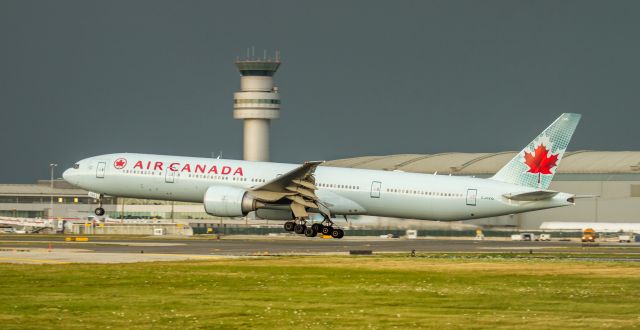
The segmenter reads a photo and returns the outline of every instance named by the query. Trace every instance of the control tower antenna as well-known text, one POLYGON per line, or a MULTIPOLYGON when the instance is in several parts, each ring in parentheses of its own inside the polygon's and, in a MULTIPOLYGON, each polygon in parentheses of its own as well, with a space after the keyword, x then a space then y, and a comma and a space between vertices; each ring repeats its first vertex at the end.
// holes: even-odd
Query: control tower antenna
MULTIPOLYGON (((266 53, 262 59, 256 59, 253 46, 252 48, 252 56, 242 60, 236 59, 235 65, 239 70, 241 75, 240 88, 239 92, 234 93, 234 119, 243 119, 244 123, 243 143, 245 160, 254 161, 269 161, 269 134, 270 120, 279 118, 280 108, 280 96, 277 88, 273 83, 273 76, 280 65, 280 54, 276 52, 275 59, 267 58, 266 53)), ((249 48, 246 53, 249 55, 249 48)))

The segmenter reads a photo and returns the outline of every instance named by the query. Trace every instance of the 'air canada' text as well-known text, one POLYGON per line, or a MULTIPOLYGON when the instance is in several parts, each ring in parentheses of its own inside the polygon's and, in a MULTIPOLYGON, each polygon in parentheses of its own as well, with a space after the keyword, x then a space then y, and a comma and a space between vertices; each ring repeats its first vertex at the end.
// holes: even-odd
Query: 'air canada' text
MULTIPOLYGON (((204 164, 182 164, 178 162, 168 163, 167 169, 174 172, 200 173, 205 174, 216 174, 237 176, 243 176, 243 171, 242 167, 221 166, 204 164)), ((164 171, 165 162, 154 162, 148 161, 145 163, 138 161, 134 164, 133 169, 137 169, 159 171, 164 171)))

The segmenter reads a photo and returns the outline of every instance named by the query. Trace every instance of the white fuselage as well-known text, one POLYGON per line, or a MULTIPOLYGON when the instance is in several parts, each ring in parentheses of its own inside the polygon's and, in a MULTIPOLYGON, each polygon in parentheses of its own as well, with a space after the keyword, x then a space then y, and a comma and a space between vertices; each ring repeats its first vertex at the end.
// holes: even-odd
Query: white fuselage
MULTIPOLYGON (((486 179, 464 177, 320 166, 315 172, 317 190, 316 195, 330 209, 332 214, 364 214, 378 216, 432 220, 458 220, 488 217, 572 205, 571 194, 559 193, 551 198, 539 201, 514 201, 502 195, 530 192, 537 189, 486 179)), ((122 153, 104 155, 88 158, 77 163, 75 167, 65 171, 63 175, 66 180, 78 186, 96 193, 115 196, 193 202, 202 202, 207 188, 216 185, 232 186, 247 189, 261 185, 299 166, 292 164, 141 154, 122 153)))

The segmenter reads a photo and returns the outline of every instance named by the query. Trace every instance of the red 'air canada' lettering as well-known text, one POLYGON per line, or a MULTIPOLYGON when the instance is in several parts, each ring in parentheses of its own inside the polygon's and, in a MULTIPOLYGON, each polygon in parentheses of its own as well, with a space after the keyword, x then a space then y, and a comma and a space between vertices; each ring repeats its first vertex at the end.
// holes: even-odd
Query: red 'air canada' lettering
MULTIPOLYGON (((244 176, 242 167, 235 168, 230 166, 221 166, 220 171, 216 165, 201 164, 189 164, 191 163, 182 164, 178 162, 173 162, 168 165, 167 170, 175 172, 201 173, 204 174, 217 174, 237 176, 244 176)), ((139 160, 133 166, 134 169, 142 169, 158 171, 162 171, 164 167, 165 163, 160 161, 147 161, 146 164, 139 160)))

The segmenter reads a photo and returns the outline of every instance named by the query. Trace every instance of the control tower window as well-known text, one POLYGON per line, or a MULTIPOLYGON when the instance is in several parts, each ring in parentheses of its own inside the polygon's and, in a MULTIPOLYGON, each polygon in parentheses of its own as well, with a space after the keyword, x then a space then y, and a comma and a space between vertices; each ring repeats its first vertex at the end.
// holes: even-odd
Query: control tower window
POLYGON ((262 104, 280 104, 280 100, 274 99, 235 99, 233 104, 251 104, 255 103, 262 104))

